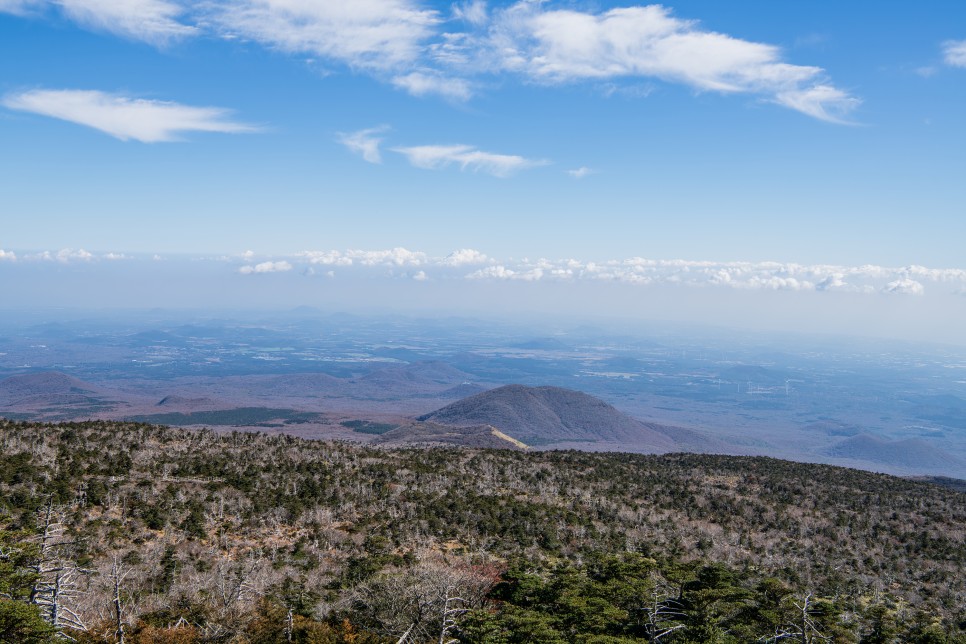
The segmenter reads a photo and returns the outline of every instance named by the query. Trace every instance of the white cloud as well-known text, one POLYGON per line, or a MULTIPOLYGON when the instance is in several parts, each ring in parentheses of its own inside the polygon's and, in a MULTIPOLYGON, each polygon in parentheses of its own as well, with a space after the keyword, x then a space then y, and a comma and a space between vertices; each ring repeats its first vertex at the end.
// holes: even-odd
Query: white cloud
POLYGON ((61 249, 56 256, 57 261, 64 263, 72 261, 90 261, 94 258, 93 254, 83 249, 80 249, 76 251, 69 249, 61 249))
MULTIPOLYGON (((294 255, 269 257, 261 262, 253 261, 254 254, 245 253, 246 262, 235 269, 243 275, 294 272, 300 275, 334 276, 337 268, 340 278, 367 274, 389 279, 449 282, 456 280, 523 282, 607 282, 627 285, 749 291, 773 291, 826 293, 833 292, 867 296, 918 295, 950 295, 966 291, 966 268, 937 268, 915 265, 894 267, 875 265, 800 264, 771 261, 718 261, 635 257, 597 261, 574 259, 497 259, 471 248, 462 248, 442 257, 401 247, 387 249, 363 249, 303 251, 294 255)), ((101 262, 112 259, 142 260, 114 253, 94 254, 84 250, 63 249, 22 256, 22 260, 68 263, 101 262)), ((0 250, 0 261, 20 261, 14 253, 0 250)), ((238 262, 239 255, 203 260, 219 262, 238 262)))
POLYGON ((6 251, 0 248, 0 261, 10 261, 12 262, 17 260, 16 254, 12 251, 6 251))
POLYGON ((720 262, 685 260, 656 260, 636 257, 624 260, 611 260, 603 262, 582 262, 575 259, 502 262, 465 274, 467 279, 528 280, 598 280, 640 285, 665 285, 724 288, 743 290, 764 290, 869 293, 924 294, 923 281, 949 284, 951 293, 960 285, 966 285, 966 269, 934 269, 918 266, 892 268, 872 265, 854 266, 788 264, 777 262, 720 262))
MULTIPOLYGON (((508 74, 544 84, 590 82, 605 88, 605 93, 640 92, 641 80, 659 79, 704 91, 751 94, 822 120, 842 122, 861 102, 830 83, 821 67, 785 63, 780 48, 704 29, 696 21, 678 18, 662 5, 620 7, 601 12, 551 8, 547 0, 523 0, 491 10, 483 0, 456 2, 447 17, 418 0, 355 0, 341 3, 328 0, 210 0, 192 3, 182 0, 0 0, 0 12, 23 14, 53 6, 82 26, 161 46, 189 36, 218 34, 226 39, 247 39, 267 48, 322 62, 346 65, 417 96, 434 95, 457 101, 469 100, 482 77, 508 74)), ((946 63, 966 67, 966 40, 943 43, 946 63)))
POLYGON ((454 19, 463 20, 475 26, 480 26, 486 24, 489 19, 485 0, 470 0, 470 1, 454 4, 452 9, 454 19))
POLYGON ((244 273, 290 270, 295 264, 308 271, 315 265, 344 268, 343 275, 374 273, 384 278, 440 281, 465 279, 476 281, 519 282, 607 282, 637 286, 719 289, 740 291, 825 292, 849 293, 862 296, 924 295, 928 284, 943 285, 929 288, 932 293, 956 293, 966 288, 966 269, 925 267, 917 265, 894 267, 874 265, 854 265, 799 264, 768 261, 759 262, 632 258, 600 261, 584 261, 576 259, 497 260, 475 249, 459 249, 445 256, 432 256, 422 252, 398 247, 384 250, 306 251, 284 260, 270 261, 240 269, 244 273))
POLYGON ((281 272, 286 272, 292 270, 293 266, 287 261, 268 261, 253 265, 247 265, 239 268, 238 272, 245 275, 252 274, 259 274, 281 272))
POLYGON ((388 126, 377 126, 379 127, 365 129, 350 133, 340 133, 337 140, 352 152, 360 156, 369 163, 378 164, 382 162, 382 158, 380 148, 383 138, 378 135, 388 130, 388 126))
POLYGON ((566 171, 568 175, 578 180, 590 175, 596 173, 596 171, 590 168, 586 167, 582 167, 566 171))
POLYGON ((943 51, 946 64, 957 67, 962 67, 966 68, 966 40, 951 40, 943 43, 943 51))
POLYGON ((828 84, 821 68, 783 63, 779 48, 700 29, 696 22, 673 17, 669 9, 659 5, 616 8, 597 14, 566 9, 548 10, 545 3, 525 0, 504 9, 494 19, 488 37, 476 45, 490 49, 488 54, 476 57, 501 70, 515 72, 537 81, 556 83, 638 77, 651 77, 684 84, 699 90, 764 95, 785 106, 825 120, 838 121, 858 104, 858 100, 828 84))
POLYGON ((64 264, 78 261, 83 262, 90 262, 96 258, 93 254, 83 249, 75 250, 69 248, 65 248, 55 252, 45 251, 25 256, 25 259, 33 261, 59 262, 64 264))
POLYGON ((179 22, 178 17, 184 13, 184 9, 179 3, 163 0, 57 0, 57 4, 67 16, 87 28, 106 31, 117 35, 147 42, 154 45, 164 45, 171 41, 195 34, 198 28, 179 22))
POLYGON ((775 101, 780 104, 799 111, 815 118, 835 123, 848 123, 845 117, 859 105, 861 101, 834 87, 827 85, 815 85, 804 89, 797 89, 781 92, 776 95, 775 101))
POLYGON ((924 287, 920 282, 907 278, 903 278, 889 283, 883 288, 883 292, 890 293, 913 295, 923 295, 925 291, 924 287))
POLYGON ((834 273, 824 278, 815 285, 816 290, 823 291, 846 290, 849 286, 844 280, 844 273, 834 273))
POLYGON ((425 145, 419 146, 394 148, 394 151, 405 155, 413 166, 425 169, 440 169, 454 164, 459 165, 461 169, 487 173, 497 177, 506 177, 517 171, 546 164, 546 161, 526 159, 522 156, 488 153, 467 145, 425 145))
POLYGON ((542 279, 545 271, 541 268, 530 268, 526 270, 516 270, 510 269, 502 265, 497 265, 481 269, 466 276, 469 279, 488 279, 486 278, 505 280, 528 281, 538 281, 542 279))
POLYGON ((303 251, 297 255, 303 257, 312 264, 321 265, 350 266, 354 263, 352 259, 343 255, 340 251, 303 251))
POLYGON ((257 128, 229 119, 230 111, 222 108, 185 106, 177 103, 133 98, 92 90, 32 90, 23 93, 7 95, 1 102, 5 107, 60 119, 94 128, 122 140, 136 140, 147 143, 177 140, 179 134, 187 132, 214 132, 231 133, 254 132, 257 128))
POLYGON ((456 267, 468 265, 476 265, 488 263, 488 257, 479 251, 472 249, 460 249, 451 253, 439 262, 443 265, 456 267))
POLYGON ((343 63, 355 68, 378 70, 392 69, 411 64, 419 58, 423 48, 423 41, 432 36, 439 19, 436 11, 421 9, 418 3, 410 0, 355 0, 348 2, 309 0, 234 0, 211 3, 210 19, 227 35, 248 38, 269 47, 291 53, 310 54, 343 63))
POLYGON ((465 101, 471 99, 472 93, 469 83, 465 80, 455 77, 450 77, 433 70, 421 70, 393 77, 391 81, 393 85, 415 96, 423 96, 433 94, 455 101, 465 101))
POLYGON ((102 255, 102 258, 110 261, 114 261, 130 259, 126 254, 120 253, 109 252, 102 255))
POLYGON ((417 266, 426 262, 428 256, 422 252, 413 252, 401 247, 388 250, 365 251, 361 250, 347 250, 345 256, 365 266, 417 266))

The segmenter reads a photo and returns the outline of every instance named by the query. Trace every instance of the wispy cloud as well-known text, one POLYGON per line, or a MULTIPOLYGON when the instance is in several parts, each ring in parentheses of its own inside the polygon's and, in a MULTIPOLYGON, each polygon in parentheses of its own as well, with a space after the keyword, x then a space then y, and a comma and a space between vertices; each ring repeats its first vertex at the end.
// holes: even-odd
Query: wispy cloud
POLYGON ((257 131, 256 127, 230 119, 231 111, 223 108, 187 106, 172 102, 133 98, 122 95, 92 90, 33 90, 9 95, 2 99, 2 104, 9 109, 24 111, 72 122, 94 128, 122 140, 135 140, 147 143, 174 141, 183 133, 200 132, 242 133, 257 131))
POLYGON ((855 109, 860 103, 859 99, 852 97, 843 91, 828 85, 815 85, 807 88, 779 92, 775 97, 775 102, 818 119, 835 123, 844 124, 850 122, 844 117, 855 109))
POLYGON ((951 40, 943 43, 943 47, 944 59, 946 63, 951 66, 966 68, 966 40, 951 40))
POLYGON ((488 12, 485 0, 470 0, 468 1, 454 4, 452 10, 454 19, 462 20, 477 26, 484 25, 488 19, 488 12))
POLYGON ((246 265, 239 268, 238 272, 244 275, 283 272, 291 271, 293 267, 288 261, 267 261, 252 265, 246 265))
POLYGON ((580 167, 580 168, 568 170, 566 172, 567 174, 575 179, 582 179, 592 174, 596 174, 596 171, 590 168, 586 167, 580 167))
POLYGON ((379 127, 365 129, 350 133, 340 133, 337 140, 348 149, 352 152, 362 157, 365 161, 375 164, 380 164, 382 160, 381 152, 380 148, 383 138, 378 135, 385 133, 389 129, 388 126, 377 126, 379 127))
POLYGON ((432 36, 440 19, 435 11, 422 9, 418 3, 408 0, 355 0, 351 2, 321 2, 317 0, 218 0, 208 5, 211 9, 208 17, 224 35, 237 36, 252 40, 271 48, 291 53, 315 55, 360 69, 385 70, 408 65, 419 59, 426 39, 432 36))
POLYGON ((9 261, 13 262, 17 260, 16 254, 12 251, 7 251, 3 249, 0 249, 0 261, 9 261))
POLYGON ((78 23, 90 29, 106 31, 120 36, 143 41, 155 45, 165 45, 172 41, 196 34, 198 28, 183 23, 178 19, 186 12, 179 3, 164 0, 59 0, 56 3, 66 15, 78 23))
MULTIPOLYGON (((697 21, 674 16, 671 10, 658 4, 623 7, 598 12, 556 7, 547 0, 523 0, 491 9, 481 0, 455 3, 448 17, 416 0, 358 0, 343 3, 312 0, 211 0, 195 3, 171 0, 0 0, 0 11, 20 14, 52 6, 80 25, 161 46, 192 35, 218 35, 226 39, 246 39, 269 49, 362 71, 416 96, 437 95, 449 100, 466 101, 493 76, 517 78, 547 85, 585 82, 607 88, 606 93, 629 90, 656 79, 704 91, 753 95, 821 120, 843 123, 861 101, 830 81, 822 68, 785 62, 782 50, 774 45, 745 40, 703 28, 697 21)), ((943 44, 947 64, 966 67, 966 41, 949 41, 943 44)))
POLYGON ((858 104, 857 100, 826 82, 822 68, 785 63, 776 46, 738 39, 725 34, 704 30, 694 21, 675 18, 667 8, 657 5, 617 8, 598 14, 567 9, 547 9, 545 3, 523 1, 501 11, 492 24, 488 40, 495 54, 491 59, 503 69, 523 74, 532 79, 549 83, 641 77, 651 77, 684 84, 703 91, 758 94, 819 119, 839 121, 858 104))
POLYGON ((111 33, 126 38, 146 42, 155 46, 165 46, 172 42, 199 33, 200 29, 180 19, 187 13, 181 3, 168 0, 126 0, 122 2, 114 0, 0 0, 0 12, 26 16, 41 15, 49 10, 56 10, 86 29, 111 33))
POLYGON ((26 15, 42 7, 46 4, 46 0, 0 0, 0 13, 8 13, 16 15, 26 15))
POLYGON ((432 70, 421 70, 393 77, 391 82, 395 86, 402 89, 415 96, 421 96, 433 94, 456 101, 465 101, 471 99, 472 93, 469 82, 464 79, 456 77, 450 77, 440 72, 432 70))
POLYGON ((468 145, 424 145, 418 146, 393 148, 393 150, 405 156, 413 166, 425 169, 440 169, 452 165, 458 165, 461 169, 487 173, 497 177, 506 177, 518 171, 546 164, 545 160, 535 160, 516 155, 498 154, 485 152, 468 145))

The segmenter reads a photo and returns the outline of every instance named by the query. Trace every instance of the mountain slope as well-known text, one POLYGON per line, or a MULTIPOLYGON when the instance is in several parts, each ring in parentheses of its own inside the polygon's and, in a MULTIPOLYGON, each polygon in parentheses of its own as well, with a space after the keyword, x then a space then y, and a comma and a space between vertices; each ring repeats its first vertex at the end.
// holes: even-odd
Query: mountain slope
POLYGON ((60 372, 51 371, 12 376, 0 381, 0 406, 11 407, 31 407, 45 405, 69 405, 101 402, 103 392, 95 386, 60 372))
POLYGON ((443 425, 427 422, 418 422, 397 428, 379 436, 373 443, 396 447, 402 447, 454 445, 462 447, 523 450, 527 449, 527 445, 507 435, 491 425, 461 426, 443 425))
POLYGON ((637 449, 660 452, 671 451, 676 448, 672 428, 642 423, 622 413, 602 400, 581 392, 557 387, 529 387, 521 385, 507 385, 460 400, 429 414, 422 416, 418 420, 458 426, 490 425, 515 438, 529 444, 542 444, 577 441, 622 443, 637 449))

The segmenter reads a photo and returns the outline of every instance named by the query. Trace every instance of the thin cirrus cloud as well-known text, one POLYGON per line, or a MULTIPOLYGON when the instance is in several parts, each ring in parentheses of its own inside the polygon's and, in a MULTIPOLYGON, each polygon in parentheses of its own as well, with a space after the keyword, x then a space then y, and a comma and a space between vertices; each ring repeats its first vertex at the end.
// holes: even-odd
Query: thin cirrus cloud
MULTIPOLYGON (((524 169, 547 164, 547 160, 535 160, 515 155, 486 152, 469 145, 419 145, 421 146, 394 147, 390 150, 406 157, 410 164, 418 168, 435 170, 455 165, 464 170, 484 173, 503 178, 524 169)), ((384 125, 348 133, 340 133, 336 140, 353 153, 359 156, 369 163, 378 164, 382 162, 381 146, 385 138, 380 136, 390 129, 384 125)))
POLYGON ((383 139, 380 135, 386 132, 389 128, 388 126, 380 126, 349 133, 340 133, 336 139, 353 153, 359 156, 369 163, 379 164, 383 161, 380 148, 383 139))
POLYGON ((459 166, 461 170, 469 170, 473 172, 482 172, 497 177, 504 178, 518 171, 542 165, 547 165, 548 161, 529 159, 521 156, 486 152, 469 145, 422 145, 418 146, 392 148, 393 150, 405 156, 411 165, 418 168, 435 170, 454 165, 459 166))
POLYGON ((10 109, 34 113, 83 125, 99 130, 121 140, 135 140, 147 143, 175 141, 184 133, 197 132, 240 133, 257 131, 256 127, 232 119, 230 110, 213 107, 194 107, 171 102, 142 99, 93 90, 34 90, 8 95, 2 99, 2 104, 10 109))
POLYGON ((188 12, 181 3, 168 0, 127 0, 120 2, 113 0, 0 0, 0 12, 23 16, 42 15, 49 10, 59 10, 63 15, 86 29, 111 33, 126 38, 142 41, 161 47, 199 32, 199 28, 188 24, 180 19, 188 12))
POLYGON ((410 73, 393 77, 391 81, 393 85, 415 96, 422 96, 434 94, 454 101, 465 101, 471 99, 472 91, 470 83, 464 79, 456 77, 451 77, 434 70, 421 70, 410 73))
POLYGON ((211 3, 208 17, 214 26, 225 35, 238 36, 284 52, 313 55, 340 62, 359 69, 388 70, 412 63, 420 58, 424 42, 433 35, 440 20, 436 11, 421 9, 417 3, 407 0, 354 0, 350 2, 320 2, 316 0, 233 0, 211 3))
MULTIPOLYGON (((24 14, 52 6, 80 25, 161 46, 193 35, 217 35, 229 40, 243 39, 273 50, 345 66, 371 75, 415 96, 436 95, 455 101, 470 100, 483 79, 508 75, 547 85, 587 82, 607 86, 656 79, 702 91, 752 95, 824 121, 845 123, 861 100, 832 84, 823 68, 785 62, 780 47, 746 40, 702 28, 697 21, 675 17, 669 8, 659 5, 638 5, 597 12, 555 7, 548 1, 523 0, 491 11, 482 0, 472 0, 454 5, 448 17, 413 0, 359 0, 343 3, 308 0, 217 0, 193 4, 178 0, 0 0, 0 12, 24 14)), ((946 63, 966 67, 966 42, 950 41, 944 44, 946 63)))
POLYGON ((582 179, 592 174, 596 174, 596 171, 590 168, 586 167, 580 167, 580 168, 568 170, 565 172, 574 179, 582 179))
POLYGON ((840 122, 859 105, 859 100, 829 84, 821 68, 789 64, 783 61, 778 47, 739 39, 725 34, 700 29, 695 21, 675 18, 668 8, 658 5, 617 8, 597 14, 566 9, 546 9, 546 3, 520 2, 494 15, 486 40, 491 52, 490 65, 550 84, 641 77, 680 83, 701 91, 754 94, 822 120, 840 122))
POLYGON ((159 46, 165 45, 172 41, 193 35, 199 30, 195 27, 182 23, 179 19, 185 12, 184 8, 177 3, 164 0, 125 0, 121 2, 114 0, 59 0, 57 4, 67 16, 81 25, 96 31, 106 31, 120 36, 139 40, 159 46))
POLYGON ((0 13, 7 13, 15 15, 27 15, 35 11, 40 8, 45 4, 46 0, 0 0, 0 13))
POLYGON ((943 43, 944 61, 951 66, 966 68, 966 40, 951 40, 943 43))

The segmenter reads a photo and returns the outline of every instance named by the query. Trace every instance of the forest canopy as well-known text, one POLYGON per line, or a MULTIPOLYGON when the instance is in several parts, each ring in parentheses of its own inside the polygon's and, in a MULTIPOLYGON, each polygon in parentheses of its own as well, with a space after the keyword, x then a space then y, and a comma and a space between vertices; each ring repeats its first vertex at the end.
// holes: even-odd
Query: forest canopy
POLYGON ((679 454, 652 456, 613 453, 527 452, 447 448, 395 450, 248 433, 177 430, 154 425, 97 421, 56 425, 0 421, 0 641, 46 642, 66 636, 81 642, 700 642, 966 642, 966 494, 936 485, 843 468, 758 458, 679 454))

